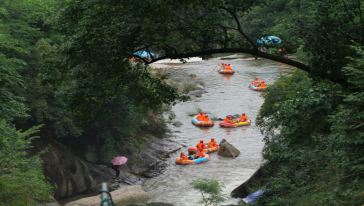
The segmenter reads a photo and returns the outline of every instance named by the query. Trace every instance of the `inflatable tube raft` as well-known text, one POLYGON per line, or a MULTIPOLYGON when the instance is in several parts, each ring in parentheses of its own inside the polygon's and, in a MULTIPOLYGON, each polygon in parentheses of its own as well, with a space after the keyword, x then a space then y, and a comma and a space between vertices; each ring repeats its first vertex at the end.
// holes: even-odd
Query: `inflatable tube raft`
POLYGON ((263 91, 267 89, 266 85, 265 87, 259 87, 252 84, 251 85, 250 83, 249 88, 255 91, 263 91))
POLYGON ((231 75, 235 73, 235 71, 231 70, 223 70, 221 68, 218 72, 221 74, 231 74, 231 75))
POLYGON ((202 158, 198 158, 193 160, 183 160, 179 158, 177 158, 175 162, 177 163, 175 164, 184 165, 198 164, 206 162, 209 160, 209 156, 208 154, 204 154, 206 155, 202 158))
POLYGON ((217 147, 207 148, 205 148, 204 151, 206 153, 210 153, 217 152, 219 148, 219 146, 215 146, 217 147))
POLYGON ((245 122, 238 122, 228 123, 222 122, 218 125, 220 125, 220 127, 227 128, 234 128, 244 126, 250 125, 251 123, 251 121, 249 120, 245 122))
POLYGON ((192 123, 194 125, 200 127, 210 127, 214 126, 214 122, 210 119, 209 121, 201 121, 197 120, 197 116, 195 116, 194 118, 193 116, 192 123))

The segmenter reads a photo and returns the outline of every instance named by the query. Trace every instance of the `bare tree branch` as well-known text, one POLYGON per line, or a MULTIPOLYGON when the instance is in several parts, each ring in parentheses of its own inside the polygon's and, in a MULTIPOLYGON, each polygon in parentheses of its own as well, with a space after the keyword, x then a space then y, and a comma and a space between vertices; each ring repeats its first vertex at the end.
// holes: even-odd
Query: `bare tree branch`
POLYGON ((254 41, 246 34, 243 32, 242 27, 240 23, 239 19, 235 12, 225 7, 222 7, 220 8, 226 11, 232 16, 236 23, 237 25, 237 29, 229 27, 231 28, 229 29, 233 29, 239 32, 249 43, 253 46, 255 50, 258 50, 258 48, 254 41))

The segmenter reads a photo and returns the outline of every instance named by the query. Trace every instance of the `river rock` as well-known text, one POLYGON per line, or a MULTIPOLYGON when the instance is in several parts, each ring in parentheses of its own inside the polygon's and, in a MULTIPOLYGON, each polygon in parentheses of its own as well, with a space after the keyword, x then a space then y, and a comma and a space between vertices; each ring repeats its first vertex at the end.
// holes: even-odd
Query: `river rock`
POLYGON ((148 146, 139 153, 136 153, 128 162, 128 166, 132 173, 144 177, 154 177, 164 172, 167 165, 168 164, 163 161, 170 156, 168 155, 179 150, 182 146, 174 141, 167 139, 158 139, 152 136, 150 136, 145 144, 148 146))
MULTIPOLYGON (((110 193, 114 202, 115 206, 124 206, 133 204, 144 203, 142 204, 147 203, 147 202, 150 198, 148 194, 144 191, 140 185, 136 185, 134 186, 129 186, 113 191, 110 193)), ((65 204, 65 206, 99 206, 100 204, 100 195, 96 195, 98 196, 95 196, 84 198, 71 202, 65 204)))
POLYGON ((195 86, 196 90, 204 90, 205 89, 203 85, 199 84, 196 84, 195 86))
POLYGON ((269 176, 268 172, 266 172, 265 166, 263 166, 257 170, 251 177, 238 187, 234 189, 231 193, 231 196, 235 198, 243 198, 249 195, 251 191, 250 190, 253 186, 260 185, 262 185, 265 177, 269 176))
POLYGON ((220 147, 218 153, 218 155, 225 157, 231 157, 236 158, 240 153, 240 151, 235 147, 229 143, 224 139, 220 142, 220 147))
POLYGON ((182 122, 178 121, 176 121, 171 124, 176 127, 181 127, 183 125, 182 122))
POLYGON ((202 97, 203 92, 204 94, 203 90, 196 90, 188 92, 187 96, 188 95, 189 96, 202 97))

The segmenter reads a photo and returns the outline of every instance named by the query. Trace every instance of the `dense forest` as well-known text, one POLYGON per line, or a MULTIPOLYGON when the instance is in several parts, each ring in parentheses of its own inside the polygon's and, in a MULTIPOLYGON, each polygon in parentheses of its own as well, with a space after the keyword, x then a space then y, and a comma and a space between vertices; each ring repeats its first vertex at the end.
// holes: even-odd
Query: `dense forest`
POLYGON ((165 1, 147 0, 143 1, 81 0, 5 0, 0 3, 0 205, 31 205, 51 199, 54 187, 42 173, 42 163, 38 153, 33 152, 33 144, 37 141, 56 141, 85 158, 82 154, 91 146, 96 146, 96 157, 88 160, 100 163, 106 162, 119 151, 131 154, 143 141, 139 135, 147 129, 161 130, 164 126, 160 115, 165 105, 169 105, 181 99, 176 89, 165 84, 163 80, 152 75, 147 65, 163 58, 179 58, 197 56, 207 57, 215 53, 246 53, 295 66, 299 69, 291 75, 280 78, 267 92, 257 121, 265 136, 265 147, 263 153, 266 162, 265 168, 270 175, 265 178, 264 185, 256 185, 266 189, 267 195, 257 204, 266 205, 359 205, 364 203, 363 186, 364 158, 364 0, 249 0, 165 1), (255 38, 272 33, 283 38, 288 52, 296 55, 298 61, 275 55, 263 53, 256 47, 255 38), (142 59, 140 64, 130 63, 128 58, 141 48, 160 54, 152 59, 142 59))

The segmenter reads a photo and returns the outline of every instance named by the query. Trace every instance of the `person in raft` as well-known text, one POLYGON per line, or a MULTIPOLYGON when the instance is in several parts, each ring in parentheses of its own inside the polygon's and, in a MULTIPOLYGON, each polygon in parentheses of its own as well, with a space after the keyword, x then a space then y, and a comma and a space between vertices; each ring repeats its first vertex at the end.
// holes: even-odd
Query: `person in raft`
POLYGON ((201 158, 205 157, 204 150, 203 149, 199 149, 196 156, 196 160, 197 158, 201 158))
POLYGON ((225 117, 227 118, 224 119, 224 123, 231 123, 232 119, 232 117, 233 116, 229 115, 225 117))
POLYGON ((217 146, 218 146, 218 145, 214 138, 211 138, 211 139, 208 144, 208 148, 213 148, 217 146))
POLYGON ((239 119, 240 122, 246 122, 248 119, 247 115, 244 113, 243 112, 239 119))
POLYGON ((204 114, 203 119, 203 121, 209 121, 209 118, 207 114, 204 114))
POLYGON ((267 87, 266 83, 264 82, 266 81, 263 81, 257 86, 262 87, 267 87))
POLYGON ((199 140, 201 141, 196 145, 197 150, 200 151, 198 150, 203 150, 205 148, 205 144, 204 144, 203 140, 199 140))
POLYGON ((260 82, 259 78, 257 76, 254 81, 251 83, 255 86, 257 86, 260 82))
POLYGON ((225 67, 226 72, 227 71, 231 71, 232 69, 230 65, 231 64, 227 64, 225 67))
POLYGON ((188 160, 189 159, 187 155, 186 155, 182 152, 181 151, 180 158, 182 160, 188 160))
POLYGON ((206 121, 205 118, 205 116, 208 116, 204 113, 202 112, 199 112, 198 116, 197 114, 197 120, 200 121, 206 121))

